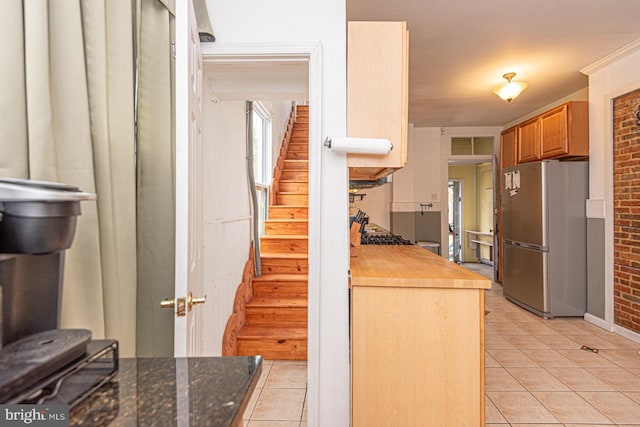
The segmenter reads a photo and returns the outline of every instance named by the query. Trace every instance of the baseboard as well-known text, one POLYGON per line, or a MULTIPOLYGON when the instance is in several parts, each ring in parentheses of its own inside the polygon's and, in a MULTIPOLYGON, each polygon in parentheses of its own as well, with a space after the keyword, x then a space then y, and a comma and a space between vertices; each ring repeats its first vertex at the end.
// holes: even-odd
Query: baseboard
POLYGON ((614 325, 614 332, 624 337, 636 342, 640 343, 640 334, 638 333, 617 325, 614 325))
POLYGON ((588 313, 585 313, 584 318, 584 320, 610 332, 614 332, 614 325, 611 324, 603 319, 588 313))

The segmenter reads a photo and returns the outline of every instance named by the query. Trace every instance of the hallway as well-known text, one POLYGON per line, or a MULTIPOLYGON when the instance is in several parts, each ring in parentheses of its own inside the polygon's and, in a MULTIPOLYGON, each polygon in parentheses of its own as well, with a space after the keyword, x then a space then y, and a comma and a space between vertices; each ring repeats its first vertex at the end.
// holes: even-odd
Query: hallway
MULTIPOLYGON (((580 318, 559 318, 544 320, 522 309, 504 298, 501 286, 494 283, 492 289, 485 291, 485 389, 486 393, 485 418, 487 427, 533 427, 564 426, 569 427, 640 426, 640 344, 592 325, 580 318), (583 351, 582 346, 590 348, 583 351)), ((262 376, 244 416, 244 425, 251 427, 306 427, 306 362, 266 361, 262 376)), ((465 266, 491 278, 493 267, 477 264, 465 266)))

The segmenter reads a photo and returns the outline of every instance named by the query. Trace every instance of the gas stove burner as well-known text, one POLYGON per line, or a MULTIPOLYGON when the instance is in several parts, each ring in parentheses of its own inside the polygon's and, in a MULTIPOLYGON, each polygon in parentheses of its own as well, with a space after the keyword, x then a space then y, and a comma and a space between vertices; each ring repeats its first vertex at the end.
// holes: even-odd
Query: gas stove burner
POLYGON ((393 235, 368 235, 366 234, 361 237, 361 244, 364 245, 412 245, 414 243, 399 236, 393 235))

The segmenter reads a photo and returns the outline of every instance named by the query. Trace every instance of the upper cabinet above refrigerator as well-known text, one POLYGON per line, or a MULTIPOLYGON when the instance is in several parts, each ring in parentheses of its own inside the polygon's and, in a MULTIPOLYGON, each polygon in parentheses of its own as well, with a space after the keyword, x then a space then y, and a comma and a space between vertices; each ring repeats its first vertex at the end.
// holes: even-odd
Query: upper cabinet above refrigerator
POLYGON ((393 144, 393 148, 387 155, 348 154, 349 180, 377 180, 406 165, 407 159, 408 103, 408 32, 406 22, 365 22, 355 21, 348 23, 347 70, 347 136, 351 137, 388 139, 393 144))
MULTIPOLYGON (((515 138, 515 160, 517 164, 546 159, 587 159, 589 155, 589 138, 588 101, 572 101, 563 104, 503 131, 501 152, 514 153, 504 144, 512 144, 515 138)), ((510 159, 505 159, 500 162, 505 167, 512 164, 510 159)))

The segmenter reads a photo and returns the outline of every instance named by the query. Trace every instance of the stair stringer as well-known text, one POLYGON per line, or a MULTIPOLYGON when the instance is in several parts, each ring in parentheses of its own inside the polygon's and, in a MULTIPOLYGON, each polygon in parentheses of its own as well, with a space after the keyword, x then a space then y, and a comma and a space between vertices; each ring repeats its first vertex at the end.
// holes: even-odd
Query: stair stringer
POLYGON ((246 325, 246 304, 253 298, 253 279, 255 276, 255 259, 253 245, 251 241, 249 252, 249 257, 243 269, 242 281, 238 286, 235 294, 232 314, 230 315, 224 330, 222 345, 222 356, 236 356, 238 352, 237 336, 239 331, 246 325))

